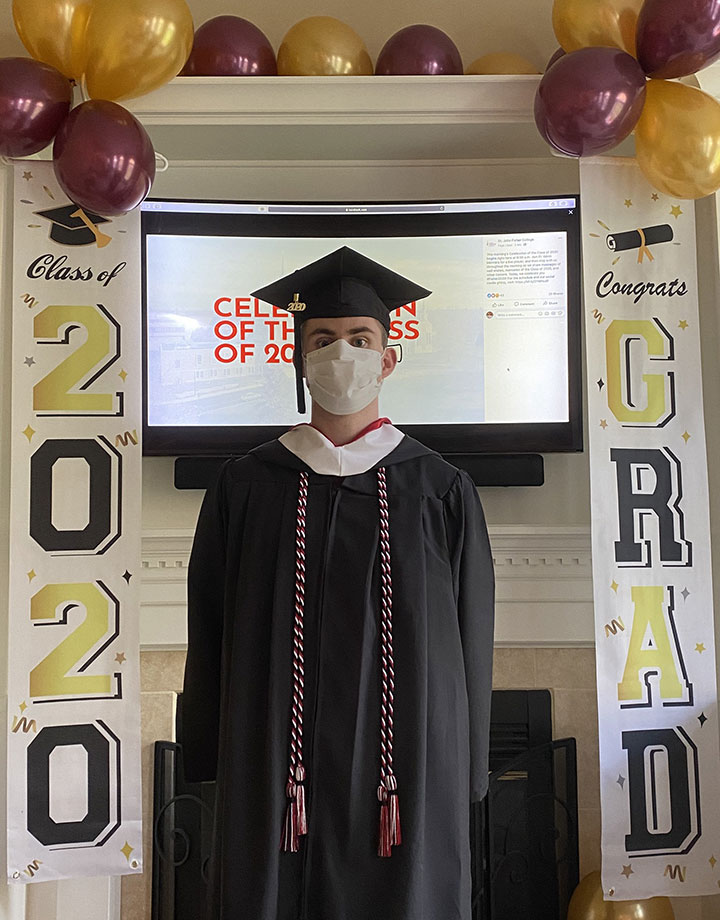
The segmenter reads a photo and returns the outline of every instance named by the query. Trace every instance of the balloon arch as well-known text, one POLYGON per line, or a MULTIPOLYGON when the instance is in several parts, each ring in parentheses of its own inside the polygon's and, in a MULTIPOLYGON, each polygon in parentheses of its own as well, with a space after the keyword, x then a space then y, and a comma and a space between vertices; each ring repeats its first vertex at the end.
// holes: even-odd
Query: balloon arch
MULTIPOLYGON (((0 156, 25 157, 45 148, 55 138, 52 155, 59 183, 72 200, 95 213, 111 216, 136 208, 148 193, 155 174, 155 154, 143 126, 119 102, 151 91, 178 75, 270 76, 275 75, 438 75, 464 73, 461 56, 451 37, 435 26, 414 23, 399 30, 385 42, 374 66, 362 38, 347 24, 329 16, 311 16, 290 27, 275 54, 267 36, 253 23, 234 15, 217 16, 195 29, 185 0, 13 0, 13 18, 20 37, 32 58, 0 58, 0 156), (71 111, 72 83, 80 85, 84 101, 71 111)), ((634 131, 638 164, 655 188, 676 198, 699 198, 720 189, 720 102, 695 87, 674 81, 711 64, 720 54, 720 2, 716 0, 554 0, 552 23, 561 48, 552 56, 536 91, 535 120, 542 137, 556 150, 573 158, 607 152, 634 131)), ((493 53, 474 60, 466 73, 533 73, 533 65, 516 54, 493 53)))

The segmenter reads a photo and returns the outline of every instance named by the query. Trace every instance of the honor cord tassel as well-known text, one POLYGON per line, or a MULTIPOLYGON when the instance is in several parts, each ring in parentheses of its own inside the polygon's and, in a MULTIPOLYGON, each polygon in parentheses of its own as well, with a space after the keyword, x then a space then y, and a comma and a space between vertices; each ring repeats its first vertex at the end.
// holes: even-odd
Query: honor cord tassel
POLYGON ((305 772, 303 767, 300 765, 296 767, 294 780, 289 780, 286 787, 286 793, 289 800, 287 806, 283 834, 282 849, 287 852, 297 852, 299 848, 299 837, 307 834, 307 820, 304 782, 305 778, 305 772))

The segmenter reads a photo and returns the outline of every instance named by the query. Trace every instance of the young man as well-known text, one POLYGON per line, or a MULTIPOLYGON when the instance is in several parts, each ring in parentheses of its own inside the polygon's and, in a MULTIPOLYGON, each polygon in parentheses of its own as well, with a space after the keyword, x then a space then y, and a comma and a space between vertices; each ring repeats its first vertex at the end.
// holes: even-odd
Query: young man
POLYGON ((343 248, 253 294, 269 303, 285 305, 294 315, 299 404, 304 405, 303 375, 312 397, 311 421, 227 464, 201 509, 189 571, 189 644, 182 706, 185 773, 189 780, 218 780, 208 917, 223 920, 471 920, 470 804, 486 793, 493 634, 494 582, 487 532, 477 493, 468 476, 378 416, 379 387, 395 368, 395 351, 386 347, 391 310, 431 293, 353 250, 343 248))

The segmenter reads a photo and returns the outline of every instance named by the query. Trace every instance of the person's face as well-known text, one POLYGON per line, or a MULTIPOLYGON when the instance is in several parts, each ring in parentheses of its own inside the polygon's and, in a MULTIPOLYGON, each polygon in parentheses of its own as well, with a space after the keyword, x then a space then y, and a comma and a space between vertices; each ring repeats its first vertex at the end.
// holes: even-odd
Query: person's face
POLYGON ((395 368, 397 361, 396 349, 384 347, 385 331, 381 323, 373 317, 352 316, 344 317, 309 319, 302 325, 302 342, 304 355, 331 344, 338 339, 345 339, 352 347, 369 348, 382 354, 382 378, 387 377, 395 368))

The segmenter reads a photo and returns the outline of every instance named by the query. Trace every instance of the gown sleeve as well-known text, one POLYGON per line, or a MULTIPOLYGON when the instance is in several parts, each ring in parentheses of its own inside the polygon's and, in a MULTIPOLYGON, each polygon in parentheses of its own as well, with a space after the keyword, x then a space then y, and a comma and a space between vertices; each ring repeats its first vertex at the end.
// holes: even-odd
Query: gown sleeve
POLYGON ((467 473, 460 471, 446 498, 445 507, 447 529, 465 668, 470 717, 471 801, 478 801, 484 797, 488 788, 489 739, 494 631, 494 576, 492 556, 483 510, 475 487, 467 473))
POLYGON ((216 778, 220 711, 220 691, 226 560, 226 522, 227 518, 225 468, 213 487, 207 491, 200 510, 189 563, 187 585, 188 607, 188 650, 185 669, 181 713, 181 739, 185 776, 190 782, 209 781, 216 778))

